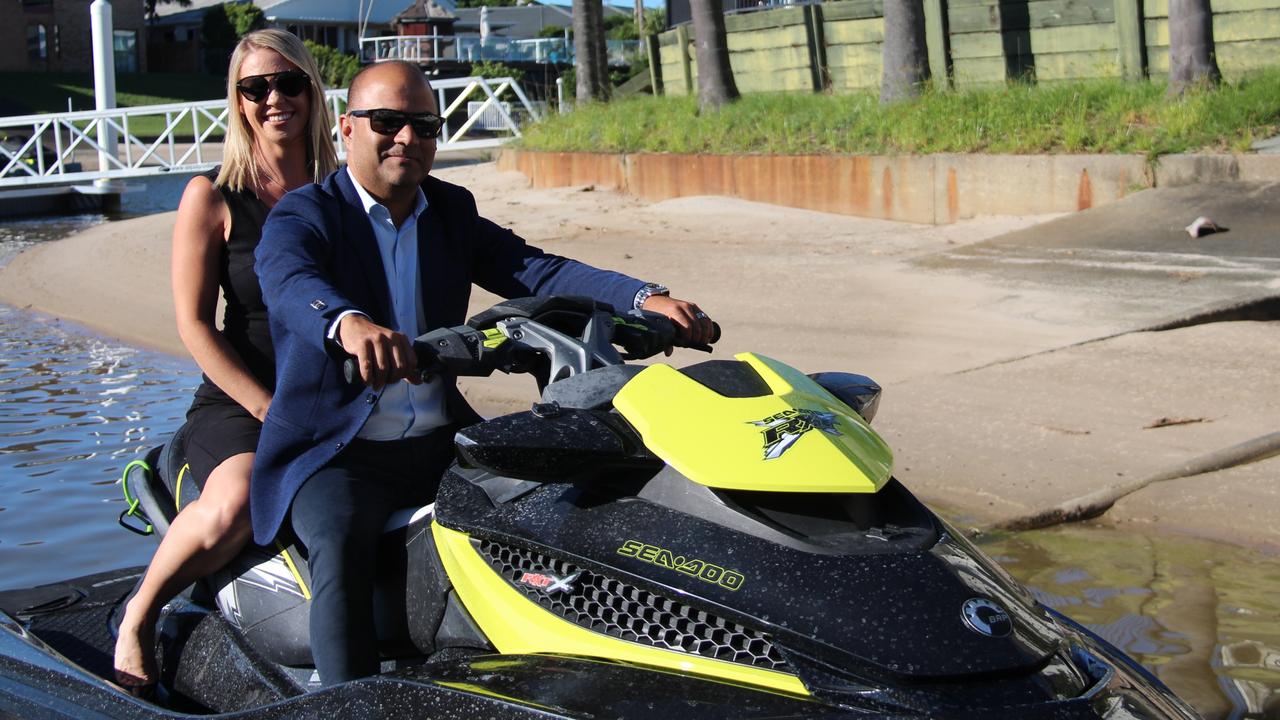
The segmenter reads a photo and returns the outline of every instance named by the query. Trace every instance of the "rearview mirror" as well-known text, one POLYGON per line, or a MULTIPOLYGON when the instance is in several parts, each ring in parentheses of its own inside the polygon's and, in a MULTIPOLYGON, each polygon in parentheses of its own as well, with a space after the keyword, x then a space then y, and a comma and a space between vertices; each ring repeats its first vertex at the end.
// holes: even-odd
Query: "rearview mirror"
POLYGON ((850 407, 870 424, 876 413, 882 389, 875 381, 863 375, 841 372, 824 372, 809 374, 809 377, 850 407))

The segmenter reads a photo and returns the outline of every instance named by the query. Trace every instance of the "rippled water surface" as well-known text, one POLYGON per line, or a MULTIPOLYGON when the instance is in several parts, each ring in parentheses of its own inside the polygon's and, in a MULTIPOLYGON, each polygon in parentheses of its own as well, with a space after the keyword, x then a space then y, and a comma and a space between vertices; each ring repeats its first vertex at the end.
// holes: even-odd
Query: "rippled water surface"
POLYGON ((157 443, 181 422, 198 378, 192 364, 118 345, 29 312, 0 306, 0 481, 0 588, 21 587, 146 561, 154 544, 134 537, 116 525, 115 518, 123 507, 118 479, 124 464, 157 443))
POLYGON ((1031 589, 1040 601, 1089 627, 1141 662, 1208 718, 1280 718, 1280 558, 1246 550, 1187 538, 1153 536, 1089 526, 1068 527, 987 538, 982 547, 1031 589))
MULTIPOLYGON (((0 589, 18 588, 147 561, 156 543, 127 532, 115 523, 124 505, 117 480, 125 464, 158 443, 181 422, 199 374, 192 363, 119 345, 30 312, 0 306, 0 569, 0 589)), ((1209 718, 1280 718, 1280 558, 1212 543, 1079 526, 1051 530, 982 538, 983 546, 1046 603, 1090 627, 1139 660, 1209 718)), ((104 220, 100 215, 0 223, 0 264, 27 245, 57 238, 104 220)), ((186 178, 169 178, 146 193, 126 195, 125 210, 132 213, 172 209, 186 178)))
MULTIPOLYGON (((181 422, 198 377, 194 364, 164 355, 127 347, 38 314, 0 305, 0 569, 0 589, 20 587, 147 561, 155 543, 127 533, 115 523, 123 504, 117 478, 128 461, 158 442, 181 422)), ((0 266, 32 244, 55 240, 109 219, 100 214, 0 220, 0 266)), ((131 190, 122 197, 123 218, 175 209, 189 175, 130 181, 131 190)))

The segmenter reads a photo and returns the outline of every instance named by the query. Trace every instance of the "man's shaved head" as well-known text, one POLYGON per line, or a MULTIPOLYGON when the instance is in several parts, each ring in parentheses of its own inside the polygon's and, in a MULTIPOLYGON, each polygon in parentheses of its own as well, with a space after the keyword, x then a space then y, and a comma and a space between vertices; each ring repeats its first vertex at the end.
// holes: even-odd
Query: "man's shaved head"
POLYGON ((348 108, 366 109, 363 104, 367 88, 374 84, 383 83, 398 84, 407 86, 416 84, 425 87, 428 93, 432 91, 424 73, 416 66, 408 62, 396 60, 369 65, 359 71, 352 79, 348 92, 348 108))

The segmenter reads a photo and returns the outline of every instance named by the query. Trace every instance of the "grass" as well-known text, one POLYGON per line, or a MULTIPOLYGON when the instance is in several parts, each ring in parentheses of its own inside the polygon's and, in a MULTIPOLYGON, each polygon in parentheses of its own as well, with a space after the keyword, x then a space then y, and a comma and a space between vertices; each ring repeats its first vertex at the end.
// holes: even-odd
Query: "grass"
MULTIPOLYGON (((0 115, 15 115, 67 112, 69 98, 72 110, 95 110, 92 73, 48 73, 2 72, 0 76, 0 115)), ((181 74, 147 73, 147 74, 117 74, 117 106, 124 107, 175 103, 226 98, 225 78, 204 74, 181 74)), ((163 116, 131 119, 130 129, 137 136, 155 136, 166 126, 163 116)), ((190 134, 189 123, 184 134, 190 134)))
POLYGON ((1180 99, 1167 99, 1164 83, 1110 80, 1032 85, 1018 82, 999 88, 951 92, 929 91, 916 100, 882 107, 875 91, 840 94, 755 93, 717 112, 699 115, 693 97, 642 97, 586 106, 528 128, 519 146, 529 150, 595 152, 639 152, 709 154, 900 154, 959 153, 1029 154, 1048 153, 1137 153, 1149 156, 1198 151, 1246 151, 1254 141, 1280 134, 1280 69, 1272 69, 1211 91, 1196 91, 1180 99))

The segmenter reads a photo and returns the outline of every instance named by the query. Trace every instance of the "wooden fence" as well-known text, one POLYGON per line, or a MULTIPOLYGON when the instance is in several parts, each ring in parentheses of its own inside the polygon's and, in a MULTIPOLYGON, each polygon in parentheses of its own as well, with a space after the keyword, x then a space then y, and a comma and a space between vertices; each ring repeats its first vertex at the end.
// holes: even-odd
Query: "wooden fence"
MULTIPOLYGON (((935 81, 961 88, 997 84, 1020 77, 1046 81, 1112 77, 1135 79, 1168 75, 1168 0, 924 0, 930 69, 935 81)), ((853 90, 880 86, 884 0, 841 0, 816 4, 791 6, 726 16, 727 41, 735 80, 740 91, 853 90)), ((1227 80, 1259 68, 1280 63, 1280 0, 1211 0, 1217 61, 1227 80)), ((692 26, 684 25, 649 38, 652 83, 659 91, 674 95, 695 93, 697 73, 692 26)))

